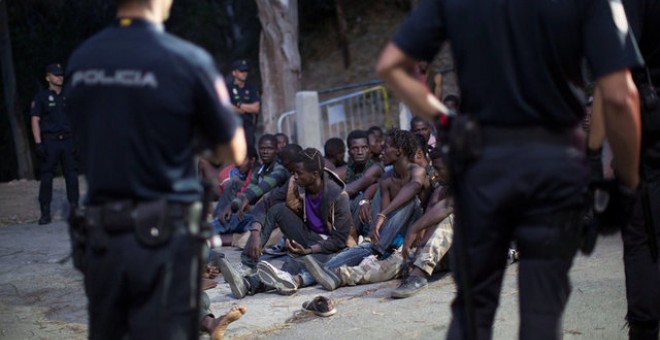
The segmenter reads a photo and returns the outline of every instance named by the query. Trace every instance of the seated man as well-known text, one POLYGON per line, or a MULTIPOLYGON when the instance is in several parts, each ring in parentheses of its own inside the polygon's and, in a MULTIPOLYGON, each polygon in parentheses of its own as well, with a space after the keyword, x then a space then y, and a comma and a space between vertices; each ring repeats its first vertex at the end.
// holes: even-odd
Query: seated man
POLYGON ((382 282, 390 280, 405 273, 406 269, 410 270, 408 276, 397 289, 392 292, 393 297, 401 298, 408 297, 413 295, 428 285, 428 277, 436 270, 446 270, 446 256, 452 243, 453 229, 453 216, 450 201, 447 197, 448 177, 439 150, 433 154, 433 166, 439 174, 437 178, 438 184, 430 198, 429 205, 424 215, 409 228, 403 245, 402 252, 397 252, 383 260, 378 260, 374 254, 366 258, 356 266, 343 265, 338 267, 335 261, 331 260, 322 266, 312 257, 304 257, 306 269, 300 276, 310 275, 327 290, 333 290, 343 286, 382 282), (417 248, 413 262, 408 262, 413 246, 417 248))
POLYGON ((343 166, 347 163, 344 160, 345 156, 346 148, 343 141, 340 138, 335 137, 328 139, 324 145, 324 155, 325 167, 333 171, 338 168, 343 166))
POLYGON ((276 133, 275 136, 277 140, 277 153, 279 154, 283 150, 285 146, 289 144, 289 138, 286 134, 282 133, 276 133))
POLYGON ((346 191, 351 199, 351 211, 358 235, 369 236, 369 224, 361 221, 358 215, 360 206, 371 202, 364 198, 364 194, 370 186, 377 184, 383 173, 383 168, 381 164, 370 157, 368 134, 364 131, 360 130, 355 130, 350 132, 347 138, 347 143, 349 150, 349 161, 347 165, 336 170, 337 174, 343 179, 346 184, 346 191))
MULTIPOLYGON (((253 220, 247 245, 242 255, 243 263, 251 268, 256 266, 265 242, 274 228, 279 226, 287 241, 287 247, 291 253, 299 255, 312 255, 322 263, 347 246, 352 225, 348 198, 343 183, 332 171, 324 170, 322 153, 312 147, 301 152, 299 158, 294 161, 295 169, 294 175, 285 185, 274 190, 255 206, 253 220)), ((266 261, 258 262, 258 275, 242 276, 224 259, 219 259, 218 264, 235 297, 242 298, 247 294, 252 295, 267 289, 266 284, 283 292, 291 291, 311 283, 287 281, 283 282, 269 280, 268 276, 262 274, 276 269, 266 261)), ((300 259, 289 257, 282 270, 296 275, 304 266, 300 259)))
MULTIPOLYGON (((371 255, 376 255, 382 258, 389 256, 395 248, 400 247, 408 227, 421 216, 420 200, 416 197, 426 189, 426 170, 411 161, 417 146, 416 137, 409 131, 393 129, 386 135, 383 156, 384 164, 393 165, 393 173, 381 181, 382 203, 383 208, 378 215, 374 227, 371 232, 371 238, 374 243, 365 242, 357 246, 346 249, 328 261, 327 266, 334 268, 344 265, 353 266, 357 265, 365 258, 371 255), (398 244, 395 240, 398 236, 398 244)), ((294 282, 301 281, 308 285, 315 281, 303 272, 298 276, 292 276, 286 273, 272 269, 259 273, 264 281, 277 282, 281 285, 294 286, 294 282)))
POLYGON ((249 183, 243 192, 232 199, 230 204, 220 205, 220 201, 215 210, 217 219, 212 222, 221 233, 227 234, 244 232, 249 222, 242 222, 248 205, 253 204, 266 193, 283 184, 290 176, 286 168, 276 160, 276 150, 277 140, 273 135, 267 134, 259 138, 258 148, 262 163, 260 167, 251 174, 249 183), (233 214, 237 214, 235 219, 233 214))
POLYGON ((383 131, 380 127, 376 126, 372 126, 367 130, 369 143, 369 147, 371 154, 371 158, 377 161, 381 161, 381 156, 383 149, 383 131))
POLYGON ((428 146, 427 148, 427 152, 433 149, 436 145, 436 138, 432 135, 433 129, 430 123, 422 118, 418 116, 414 116, 410 123, 410 131, 417 135, 419 135, 423 137, 425 141, 428 146))

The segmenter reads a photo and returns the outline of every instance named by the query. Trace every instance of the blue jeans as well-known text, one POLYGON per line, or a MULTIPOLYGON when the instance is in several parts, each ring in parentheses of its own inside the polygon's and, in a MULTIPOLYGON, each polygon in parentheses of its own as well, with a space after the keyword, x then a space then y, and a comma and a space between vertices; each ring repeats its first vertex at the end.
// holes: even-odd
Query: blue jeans
POLYGON ((355 227, 358 234, 364 236, 368 236, 371 228, 371 225, 376 218, 380 210, 381 199, 380 190, 379 188, 376 193, 370 202, 371 207, 372 211, 371 217, 372 223, 362 223, 359 218, 359 203, 364 197, 364 193, 359 193, 356 197, 351 200, 350 205, 352 215, 355 227))
POLYGON ((218 219, 219 218, 214 218, 211 223, 215 234, 221 234, 242 233, 246 231, 251 224, 253 218, 253 214, 245 214, 242 221, 239 220, 236 214, 232 214, 230 218, 226 223, 222 224, 218 219))

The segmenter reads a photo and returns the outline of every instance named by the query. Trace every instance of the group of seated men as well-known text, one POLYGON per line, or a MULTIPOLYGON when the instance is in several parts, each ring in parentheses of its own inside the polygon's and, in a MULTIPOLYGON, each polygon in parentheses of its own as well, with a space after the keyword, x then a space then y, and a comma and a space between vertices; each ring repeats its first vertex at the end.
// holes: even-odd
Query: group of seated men
POLYGON ((247 159, 244 163, 218 171, 218 203, 213 211, 212 224, 225 245, 236 245, 243 248, 241 261, 250 271, 240 271, 221 256, 214 259, 235 297, 239 298, 274 289, 283 294, 290 294, 301 288, 318 283, 329 291, 342 286, 372 283, 403 277, 401 285, 392 292, 392 297, 403 298, 413 295, 428 285, 428 278, 435 270, 447 270, 446 257, 452 242, 452 206, 448 196, 448 176, 428 122, 414 117, 410 130, 391 129, 385 133, 378 127, 350 132, 345 143, 336 137, 325 142, 324 155, 317 149, 279 142, 276 136, 267 134, 258 139, 258 150, 249 150, 247 159), (283 254, 266 247, 278 243, 286 255, 278 258, 284 264, 279 268, 273 265, 274 256, 283 254), (348 162, 343 161, 347 149, 349 157, 348 162))

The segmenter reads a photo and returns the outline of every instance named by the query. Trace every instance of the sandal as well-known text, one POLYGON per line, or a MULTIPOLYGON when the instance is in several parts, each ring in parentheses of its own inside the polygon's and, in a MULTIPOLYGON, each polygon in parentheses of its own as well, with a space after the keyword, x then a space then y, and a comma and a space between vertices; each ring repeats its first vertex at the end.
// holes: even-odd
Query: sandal
POLYGON ((312 312, 316 315, 322 317, 328 317, 333 315, 336 313, 336 309, 332 300, 323 296, 318 296, 310 301, 304 302, 302 306, 304 310, 312 312))

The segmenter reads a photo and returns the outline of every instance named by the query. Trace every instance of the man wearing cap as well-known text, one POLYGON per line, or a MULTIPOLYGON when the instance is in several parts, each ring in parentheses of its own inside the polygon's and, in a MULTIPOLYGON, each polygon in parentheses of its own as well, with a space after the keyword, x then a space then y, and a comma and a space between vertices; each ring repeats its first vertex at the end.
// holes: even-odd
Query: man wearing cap
POLYGON ((260 98, 256 88, 252 85, 246 82, 248 75, 249 68, 246 60, 242 59, 234 62, 232 68, 232 74, 233 80, 228 83, 228 87, 231 103, 235 112, 242 117, 243 125, 245 130, 246 142, 248 146, 255 146, 255 128, 257 115, 260 109, 260 98))
POLYGON ((46 69, 46 80, 48 84, 48 88, 38 92, 31 104, 31 125, 37 153, 41 161, 41 178, 39 196, 41 215, 38 224, 47 224, 51 222, 50 206, 52 197, 52 184, 57 164, 61 162, 66 184, 67 198, 71 206, 77 206, 79 198, 77 165, 75 160, 70 117, 66 109, 65 97, 62 92, 63 76, 63 71, 60 64, 49 64, 46 69))

